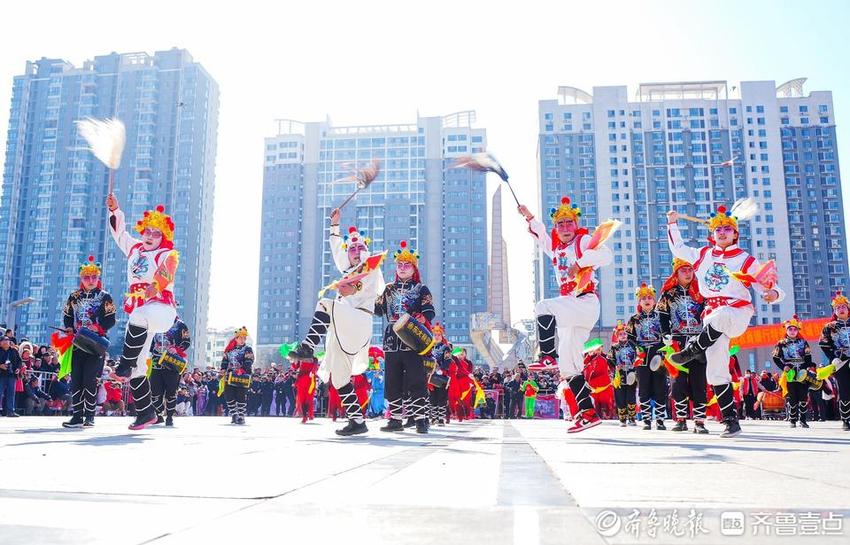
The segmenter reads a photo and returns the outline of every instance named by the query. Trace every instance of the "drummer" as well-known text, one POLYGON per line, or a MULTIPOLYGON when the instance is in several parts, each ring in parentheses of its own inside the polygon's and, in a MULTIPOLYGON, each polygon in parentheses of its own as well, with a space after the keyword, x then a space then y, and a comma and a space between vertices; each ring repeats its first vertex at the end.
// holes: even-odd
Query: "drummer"
POLYGON ((625 325, 619 320, 612 334, 612 344, 607 363, 614 373, 614 394, 618 417, 621 427, 630 426, 635 426, 636 406, 636 374, 634 368, 634 363, 637 356, 636 345, 630 340, 625 325))
POLYGON ((177 316, 168 332, 156 334, 151 345, 151 365, 150 376, 152 399, 157 416, 157 424, 164 422, 167 427, 173 426, 173 417, 175 413, 177 400, 177 391, 181 375, 185 371, 187 358, 186 351, 189 347, 191 342, 188 326, 177 316))
POLYGON ((97 381, 104 367, 104 357, 108 346, 107 331, 116 324, 115 308, 111 295, 101 288, 101 265, 95 262, 93 256, 89 256, 87 261, 79 266, 80 287, 69 295, 63 311, 63 323, 66 333, 87 337, 87 342, 76 342, 72 354, 71 368, 72 406, 72 418, 62 425, 66 428, 93 427, 98 388, 97 381))
MULTIPOLYGON (((375 314, 383 316, 388 322, 383 335, 383 347, 385 354, 385 394, 389 407, 389 421, 380 431, 395 432, 404 430, 402 422, 402 407, 404 394, 409 393, 411 400, 410 409, 415 420, 417 433, 428 433, 428 426, 426 376, 422 352, 427 346, 413 346, 402 341, 393 327, 400 321, 419 325, 428 331, 435 315, 431 292, 421 281, 418 265, 419 259, 418 251, 409 249, 406 241, 402 241, 394 256, 396 271, 395 280, 387 285, 375 303, 375 314)), ((408 339, 412 345, 415 339, 408 339)))
POLYGON ((432 327, 435 344, 431 356, 435 364, 435 368, 429 377, 428 388, 430 392, 429 406, 430 410, 430 422, 435 425, 444 426, 447 420, 448 394, 448 369, 452 361, 452 345, 445 335, 444 327, 439 322, 435 322, 432 327))
MULTIPOLYGON (((663 285, 660 297, 656 307, 660 320, 664 343, 676 352, 684 348, 690 340, 698 336, 702 329, 702 315, 705 303, 704 298, 700 293, 692 264, 675 257, 672 262, 672 272, 663 285)), ((671 430, 677 432, 687 431, 687 420, 690 402, 693 406, 694 434, 709 434, 704 424, 706 409, 706 361, 704 357, 699 357, 688 363, 688 373, 681 372, 673 379, 672 396, 674 403, 676 424, 671 430)))

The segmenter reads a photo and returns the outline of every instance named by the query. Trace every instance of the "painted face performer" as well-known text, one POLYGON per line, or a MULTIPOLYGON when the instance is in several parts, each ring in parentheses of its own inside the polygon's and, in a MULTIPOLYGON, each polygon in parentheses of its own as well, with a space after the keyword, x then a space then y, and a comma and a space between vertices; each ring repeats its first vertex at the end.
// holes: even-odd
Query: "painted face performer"
POLYGON ((560 296, 539 301, 536 305, 535 310, 541 355, 541 362, 557 363, 575 397, 580 414, 568 432, 572 434, 597 425, 602 422, 595 413, 590 395, 591 391, 583 375, 583 347, 599 317, 600 309, 595 280, 592 271, 611 262, 613 258, 611 252, 604 244, 596 245, 586 229, 579 227, 581 210, 572 206, 568 198, 564 197, 559 207, 549 213, 555 227, 548 233, 542 222, 535 218, 523 204, 518 211, 526 218, 530 231, 540 248, 550 259, 560 286, 560 296), (583 270, 590 272, 589 282, 576 281, 583 270))
POLYGON ((107 196, 107 206, 110 212, 109 225, 113 238, 128 259, 127 271, 129 291, 124 303, 124 309, 129 315, 122 354, 114 375, 130 379, 130 386, 136 410, 136 419, 130 426, 130 430, 138 430, 155 423, 157 418, 151 399, 151 390, 144 363, 148 358, 152 335, 167 331, 172 325, 176 317, 176 304, 173 293, 174 280, 180 256, 173 246, 174 224, 161 205, 154 210, 146 211, 134 228, 142 236, 141 240, 133 238, 126 230, 124 216, 114 195, 107 196))
POLYGON ((636 408, 636 391, 637 383, 634 365, 637 355, 636 345, 629 339, 628 331, 621 320, 613 330, 611 350, 608 356, 609 369, 613 369, 614 375, 613 386, 618 418, 621 427, 630 426, 635 426, 636 408))
POLYGON ((231 423, 244 426, 247 409, 247 394, 251 384, 252 367, 254 360, 254 354, 252 348, 246 344, 248 332, 244 326, 235 332, 233 337, 225 348, 221 364, 221 369, 224 373, 224 395, 231 418, 231 423))
POLYGON ((63 423, 63 427, 69 428, 94 427, 94 417, 97 400, 97 379, 102 375, 105 354, 108 343, 106 336, 109 329, 115 325, 115 308, 111 295, 102 289, 100 264, 94 262, 94 256, 89 256, 88 260, 80 266, 80 287, 71 293, 66 302, 63 313, 63 323, 67 333, 83 337, 82 342, 75 343, 71 363, 72 406, 73 416, 69 421, 63 423))
POLYGON ((782 373, 793 371, 794 379, 787 381, 786 405, 788 409, 788 419, 791 427, 795 429, 799 418, 801 427, 808 428, 806 413, 808 408, 809 384, 796 380, 799 373, 815 372, 815 365, 812 360, 811 349, 808 343, 801 335, 802 325, 797 316, 795 315, 784 323, 786 333, 784 337, 777 342, 772 355, 772 360, 782 373))
POLYGON ((336 209, 331 212, 329 242, 334 263, 343 277, 336 285, 337 294, 336 298, 321 298, 316 306, 309 332, 304 340, 289 356, 298 360, 310 360, 326 335, 325 354, 320 371, 323 375, 329 375, 333 385, 338 392, 349 423, 336 433, 341 436, 349 436, 368 432, 351 378, 365 372, 369 364, 369 349, 372 332, 372 320, 375 300, 384 288, 384 281, 380 267, 382 256, 369 256, 368 250, 369 239, 354 227, 350 227, 348 235, 341 237, 339 232, 340 210, 336 209))
POLYGON ((843 431, 850 431, 850 365, 847 364, 850 360, 850 300, 839 291, 835 295, 832 301, 833 316, 831 321, 824 326, 820 340, 819 345, 823 352, 836 367, 834 375, 838 384, 839 412, 843 431))
POLYGON ((167 427, 173 426, 173 419, 176 409, 178 387, 181 375, 187 367, 186 352, 191 342, 190 333, 186 324, 178 316, 168 331, 154 336, 151 346, 151 366, 149 378, 151 383, 152 399, 157 415, 157 424, 164 422, 167 427))
POLYGON ((654 401, 655 420, 657 429, 666 430, 665 424, 667 400, 667 379, 665 370, 661 364, 661 356, 658 351, 663 345, 660 317, 655 308, 657 302, 654 287, 644 284, 636 291, 637 311, 629 320, 626 327, 629 338, 635 345, 639 353, 640 364, 636 368, 642 418, 645 430, 651 429, 653 409, 649 401, 654 401))
POLYGON ((669 358, 675 363, 684 365, 703 355, 707 362, 706 374, 707 380, 713 387, 726 428, 720 437, 735 437, 741 430, 734 405, 733 390, 729 369, 729 340, 745 332, 755 311, 749 289, 750 285, 769 304, 780 302, 785 293, 775 285, 775 275, 768 280, 752 281, 754 274, 759 275, 764 269, 754 257, 739 247, 738 219, 733 215, 727 215, 725 207, 720 207, 707 223, 711 234, 708 245, 698 248, 687 246, 683 240, 677 224, 680 215, 674 211, 668 212, 668 241, 672 254, 679 259, 692 263, 700 293, 705 299, 701 333, 681 351, 674 354, 669 358))
MULTIPOLYGON (((687 345, 689 340, 701 332, 701 317, 705 300, 699 292, 698 284, 694 277, 694 272, 691 264, 675 257, 672 266, 672 274, 664 283, 657 307, 665 342, 677 352, 687 345)), ((672 431, 688 431, 686 422, 689 412, 689 403, 693 402, 694 433, 707 434, 708 430, 704 426, 706 407, 706 364, 704 358, 697 358, 688 365, 688 372, 678 372, 673 378, 672 391, 677 421, 672 431)))
POLYGON ((447 412, 448 404, 448 369, 452 362, 452 345, 445 336, 444 327, 438 322, 434 322, 432 331, 436 343, 432 351, 432 356, 435 362, 435 369, 428 386, 430 393, 430 416, 431 424, 445 426, 448 416, 447 412))
POLYGON ((399 250, 395 252, 396 274, 395 280, 387 285, 375 303, 375 313, 385 318, 387 322, 383 337, 383 348, 385 355, 385 396, 389 406, 389 422, 380 430, 389 432, 402 431, 402 407, 404 394, 408 392, 411 397, 410 409, 416 424, 416 431, 423 434, 428 432, 426 375, 422 353, 430 351, 431 345, 417 351, 400 339, 393 326, 407 315, 429 330, 435 316, 431 292, 421 281, 418 266, 418 252, 409 250, 406 241, 401 241, 399 250))

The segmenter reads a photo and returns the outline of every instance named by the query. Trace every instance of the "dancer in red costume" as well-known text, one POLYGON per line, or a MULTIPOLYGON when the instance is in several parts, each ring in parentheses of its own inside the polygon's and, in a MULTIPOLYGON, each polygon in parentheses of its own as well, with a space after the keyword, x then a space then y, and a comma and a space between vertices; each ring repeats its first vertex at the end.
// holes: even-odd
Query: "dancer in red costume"
POLYGON ((296 396, 296 414, 300 413, 302 417, 302 424, 314 419, 314 401, 316 390, 316 372, 319 364, 315 358, 308 358, 310 359, 295 360, 292 365, 292 369, 297 373, 295 382, 296 396))
POLYGON ((459 390, 459 399, 457 407, 457 419, 460 421, 474 419, 473 403, 475 396, 475 385, 472 378, 472 364, 466 358, 466 350, 462 349, 456 360, 457 366, 456 377, 457 386, 459 390))
POLYGON ((366 408, 369 402, 370 383, 365 374, 352 375, 352 381, 358 402, 364 415, 366 414, 366 408))
POLYGON ((345 414, 342 408, 341 399, 337 390, 334 386, 332 382, 328 381, 328 399, 327 416, 332 419, 333 422, 336 422, 337 417, 345 414))
POLYGON ((614 417, 614 396, 607 358, 602 354, 603 344, 601 339, 596 338, 586 343, 584 351, 584 377, 592 391, 591 395, 598 415, 603 419, 610 419, 614 417))

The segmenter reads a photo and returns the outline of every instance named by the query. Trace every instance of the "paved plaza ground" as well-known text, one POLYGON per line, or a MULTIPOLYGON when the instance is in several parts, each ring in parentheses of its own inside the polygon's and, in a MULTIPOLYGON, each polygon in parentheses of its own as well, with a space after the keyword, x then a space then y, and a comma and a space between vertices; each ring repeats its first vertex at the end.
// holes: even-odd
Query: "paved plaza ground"
POLYGON ((306 425, 289 418, 248 418, 247 426, 233 427, 226 418, 179 417, 174 428, 155 427, 137 433, 126 430, 129 418, 99 418, 95 429, 62 430, 59 417, 0 418, 0 540, 1 544, 82 543, 89 544, 286 543, 302 535, 305 543, 392 544, 659 543, 849 543, 850 534, 850 432, 841 432, 839 422, 813 423, 810 430, 789 430, 784 422, 744 422, 744 435, 731 440, 719 439, 720 424, 710 423, 710 436, 618 427, 613 421, 578 435, 566 435, 566 423, 550 420, 520 421, 484 420, 451 424, 423 436, 410 431, 392 435, 377 431, 382 421, 369 422, 369 434, 343 440, 332 432, 341 425, 322 419, 306 425))

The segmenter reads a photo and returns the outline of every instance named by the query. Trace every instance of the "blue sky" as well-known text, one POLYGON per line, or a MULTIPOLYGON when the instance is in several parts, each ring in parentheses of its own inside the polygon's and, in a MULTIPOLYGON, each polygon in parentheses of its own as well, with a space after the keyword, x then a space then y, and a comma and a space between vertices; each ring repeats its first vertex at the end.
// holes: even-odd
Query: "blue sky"
MULTIPOLYGON (((26 60, 58 56, 79 65, 86 59, 109 52, 155 51, 176 46, 186 48, 220 82, 221 94, 210 326, 245 324, 255 331, 263 136, 274 134, 274 117, 321 121, 327 114, 335 124, 412 123, 417 115, 441 115, 465 109, 477 109, 479 126, 487 128, 490 149, 502 159, 521 199, 533 207, 536 199, 537 100, 555 97, 558 85, 571 85, 591 91, 594 85, 628 85, 631 93, 640 82, 696 80, 774 80, 779 83, 798 77, 809 77, 806 90, 833 90, 842 165, 850 162, 850 86, 846 60, 850 55, 850 3, 841 1, 583 2, 343 2, 275 3, 243 1, 221 8, 206 4, 153 0, 142 4, 115 2, 33 2, 3 5, 5 26, 0 41, 0 145, 4 144, 12 77, 22 72, 26 60), (242 266, 231 267, 236 247, 242 266)), ((531 314, 531 243, 518 216, 510 213, 511 201, 505 200, 514 319, 531 314)))

